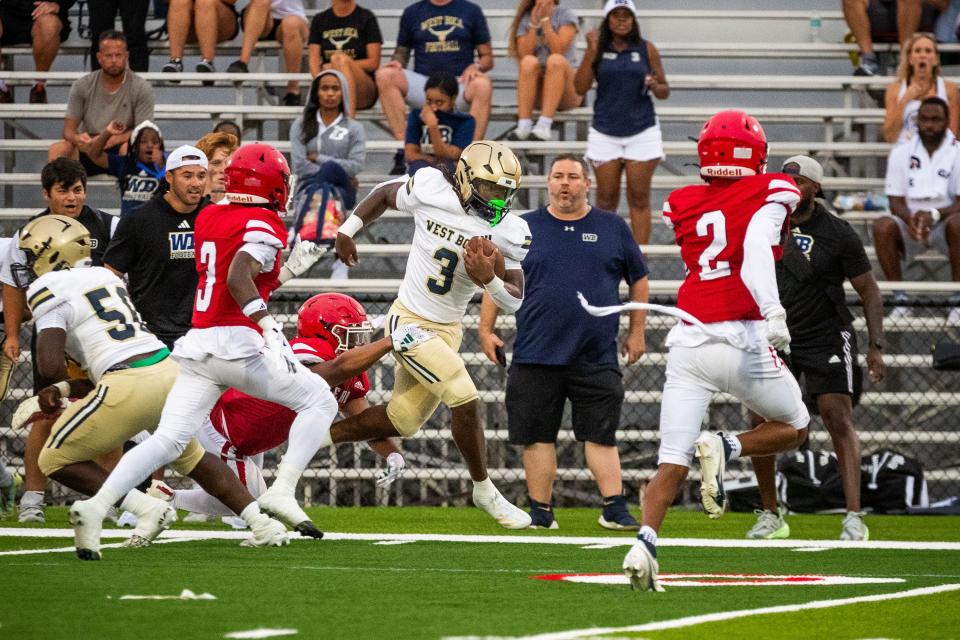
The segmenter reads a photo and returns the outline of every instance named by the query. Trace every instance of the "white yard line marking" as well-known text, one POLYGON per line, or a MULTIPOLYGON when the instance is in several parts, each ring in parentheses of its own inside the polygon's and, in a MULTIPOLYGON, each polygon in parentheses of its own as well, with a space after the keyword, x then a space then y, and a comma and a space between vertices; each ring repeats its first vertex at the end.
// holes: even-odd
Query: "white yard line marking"
MULTIPOLYGON (((0 556, 8 556, 31 555, 50 553, 72 553, 76 551, 75 547, 71 546, 69 547, 64 547, 41 549, 34 549, 7 551, 0 552, 0 556)), ((200 540, 195 536, 186 536, 174 538, 154 540, 151 544, 162 544, 178 542, 186 542, 200 540)), ((117 543, 101 544, 101 550, 105 549, 122 548, 124 543, 121 542, 117 543)), ((54 537, 52 536, 36 536, 39 537, 54 537)), ((55 536, 59 538, 65 536, 55 536)), ((128 535, 123 537, 129 537, 129 533, 128 535)))
MULTIPOLYGON (((133 595, 131 594, 119 596, 118 600, 182 600, 186 601, 193 600, 204 600, 206 601, 218 599, 213 595, 206 592, 199 594, 194 593, 191 589, 183 589, 179 595, 133 595)), ((112 599, 111 595, 106 597, 112 599)))
POLYGON ((282 629, 261 628, 252 630, 231 632, 224 635, 225 638, 236 639, 258 639, 294 635, 298 634, 298 629, 282 629))
MULTIPOLYGON (((827 586, 865 584, 892 584, 905 582, 904 578, 872 577, 832 575, 787 575, 765 574, 678 574, 662 573, 659 577, 663 586, 692 587, 767 586, 773 587, 792 586, 827 586)), ((550 573, 545 575, 532 576, 542 580, 558 580, 577 583, 605 585, 630 585, 629 580, 623 573, 611 574, 585 574, 581 573, 569 574, 550 573)))
POLYGON ((520 637, 524 640, 571 640, 588 637, 595 637, 615 633, 657 631, 680 628, 709 623, 760 615, 787 613, 809 610, 830 608, 855 604, 875 602, 924 596, 960 590, 960 584, 946 584, 932 587, 926 587, 891 593, 810 602, 791 605, 783 605, 734 611, 720 612, 630 626, 573 630, 540 634, 520 637))
MULTIPOLYGON (((860 542, 833 540, 760 540, 737 539, 659 538, 658 547, 735 548, 750 549, 766 548, 787 549, 844 549, 960 551, 960 542, 878 541, 873 540, 860 542)), ((520 535, 466 535, 444 534, 344 533, 325 532, 324 541, 416 542, 490 543, 505 544, 546 544, 583 546, 602 545, 610 548, 631 546, 635 540, 633 536, 615 537, 536 536, 520 535)), ((249 532, 220 530, 173 530, 164 531, 156 542, 187 539, 196 540, 241 540, 250 536, 249 532)), ((73 530, 66 528, 0 528, 0 537, 39 538, 73 538, 73 530)), ((131 534, 128 530, 104 529, 103 538, 127 538, 131 534)), ((15 555, 29 552, 23 551, 11 552, 0 552, 0 555, 15 555)), ((35 550, 28 553, 44 553, 52 550, 35 550)), ((290 540, 306 540, 293 535, 290 540)))

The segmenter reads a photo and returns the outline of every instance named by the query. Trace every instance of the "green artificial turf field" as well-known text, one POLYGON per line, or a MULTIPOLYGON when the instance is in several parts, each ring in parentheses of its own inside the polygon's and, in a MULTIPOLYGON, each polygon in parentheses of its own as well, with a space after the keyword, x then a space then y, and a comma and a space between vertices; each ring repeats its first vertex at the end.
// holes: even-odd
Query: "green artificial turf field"
POLYGON ((123 539, 106 528, 102 562, 76 560, 64 509, 48 509, 48 525, 33 529, 0 520, 0 637, 13 639, 290 637, 295 638, 449 638, 454 637, 629 638, 960 638, 960 517, 869 517, 870 543, 839 544, 840 516, 791 516, 792 539, 758 543, 742 539, 753 516, 732 513, 715 522, 696 512, 672 511, 662 533, 659 556, 666 593, 632 593, 618 570, 633 534, 605 532, 596 525, 596 509, 558 509, 559 531, 505 532, 478 510, 463 508, 318 508, 310 513, 328 535, 323 541, 295 540, 286 548, 250 549, 237 546, 243 535, 217 524, 177 525, 150 548, 128 550, 109 546, 123 539), (193 599, 180 597, 186 588, 196 594, 193 599), (214 538, 185 540, 174 536, 214 538), (761 584, 730 584, 747 580, 761 584))

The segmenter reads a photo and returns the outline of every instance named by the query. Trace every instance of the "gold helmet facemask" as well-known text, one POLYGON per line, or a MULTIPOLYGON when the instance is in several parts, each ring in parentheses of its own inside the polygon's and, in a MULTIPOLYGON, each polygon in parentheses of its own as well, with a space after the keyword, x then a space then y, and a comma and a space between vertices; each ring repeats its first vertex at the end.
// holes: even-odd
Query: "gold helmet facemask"
POLYGON ((486 140, 472 143, 464 149, 458 161, 455 177, 461 201, 468 213, 476 215, 486 221, 492 227, 496 226, 510 209, 516 192, 520 186, 522 171, 520 163, 514 153, 505 145, 499 142, 486 140))
POLYGON ((49 214, 41 216, 25 225, 20 233, 19 247, 26 256, 26 264, 12 264, 11 269, 16 285, 21 288, 25 288, 38 277, 49 272, 81 266, 90 261, 91 241, 89 231, 78 221, 69 217, 49 214))

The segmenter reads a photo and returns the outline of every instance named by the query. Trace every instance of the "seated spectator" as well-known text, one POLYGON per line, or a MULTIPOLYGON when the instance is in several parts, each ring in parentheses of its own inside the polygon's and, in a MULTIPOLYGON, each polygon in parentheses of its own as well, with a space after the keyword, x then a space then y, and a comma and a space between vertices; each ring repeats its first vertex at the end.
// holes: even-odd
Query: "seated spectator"
MULTIPOLYGON (((944 100, 934 96, 922 100, 917 117, 918 135, 895 147, 888 158, 885 190, 890 202, 891 215, 877 219, 873 226, 874 246, 884 276, 890 281, 902 281, 902 260, 909 260, 931 248, 949 257, 952 280, 960 283, 960 145, 948 126, 950 109, 944 100)), ((897 291, 893 294, 897 305, 891 313, 890 318, 908 317, 911 312, 905 292, 897 291)), ((960 297, 954 296, 949 318, 950 324, 960 324, 960 297)))
POLYGON ((239 32, 239 16, 235 7, 236 0, 170 0, 167 13, 167 29, 169 38, 170 58, 160 71, 178 73, 183 71, 183 54, 186 43, 198 43, 202 60, 194 67, 197 72, 216 72, 214 62, 217 44, 233 39, 239 32))
POLYGON ((575 43, 579 22, 575 13, 570 8, 558 6, 560 0, 526 0, 519 4, 509 34, 509 54, 518 60, 519 72, 517 83, 517 124, 510 136, 510 140, 525 140, 532 134, 534 138, 545 141, 550 140, 553 118, 557 110, 565 110, 580 106, 583 102, 583 95, 578 93, 574 87, 575 43), (534 127, 532 120, 532 113, 538 102, 541 114, 534 127))
POLYGON ((885 97, 884 139, 888 142, 902 142, 917 135, 916 117, 922 100, 933 95, 947 101, 950 111, 949 129, 957 136, 960 123, 960 97, 957 85, 941 76, 940 58, 936 42, 931 33, 917 33, 904 43, 905 54, 897 71, 897 80, 887 86, 885 97))
POLYGON ((323 69, 335 69, 346 77, 348 93, 351 97, 348 116, 355 119, 357 110, 368 109, 374 105, 378 95, 374 75, 379 67, 383 40, 376 16, 369 10, 358 6, 355 0, 333 0, 329 8, 316 14, 310 24, 308 57, 311 76, 316 77, 323 69))
POLYGON ((110 138, 122 134, 125 130, 125 125, 118 121, 113 121, 93 140, 89 156, 91 162, 107 169, 107 173, 117 178, 121 197, 121 216, 127 215, 152 197, 164 182, 166 154, 163 141, 159 127, 150 120, 145 120, 136 126, 131 135, 128 153, 104 152, 110 138))
MULTIPOLYGON (((391 61, 377 70, 376 81, 383 111, 396 140, 405 140, 406 104, 416 109, 424 105, 426 79, 433 73, 443 71, 458 76, 460 91, 455 105, 459 111, 469 110, 476 122, 474 140, 484 139, 489 119, 492 95, 492 82, 486 74, 494 65, 489 30, 481 7, 468 0, 421 0, 405 7, 401 17, 395 53, 391 61), (414 56, 414 70, 406 69, 412 49, 414 56)), ((405 174, 404 148, 396 153, 391 175, 405 174)))
POLYGON ((632 0, 607 0, 600 29, 587 34, 587 49, 574 78, 576 92, 584 96, 596 80, 597 86, 593 117, 587 140, 587 158, 594 164, 597 207, 616 212, 620 198, 621 174, 626 171, 627 199, 634 238, 638 244, 645 245, 649 242, 651 226, 650 205, 650 191, 653 174, 659 162, 664 156, 661 132, 651 96, 663 101, 669 97, 670 91, 657 48, 650 42, 642 38, 636 16, 636 8, 632 0))
POLYGON ((139 72, 148 72, 149 56, 146 22, 150 0, 87 0, 90 17, 91 43, 91 70, 97 70, 99 65, 96 59, 97 45, 100 36, 103 32, 114 29, 116 16, 119 12, 122 24, 122 29, 127 38, 130 55, 130 68, 139 72))
MULTIPOLYGON (((39 72, 49 71, 59 51, 60 45, 70 35, 71 27, 67 12, 76 0, 37 1, 33 0, 3 0, 0 4, 0 46, 8 46, 26 44, 31 44, 35 68, 39 72)), ((28 100, 32 104, 43 104, 48 103, 44 80, 37 80, 31 89, 28 100)), ((13 103, 12 93, 4 81, 0 78, 0 103, 13 103)))
MULTIPOLYGON (((364 126, 347 116, 348 93, 346 80, 341 72, 329 69, 323 71, 313 80, 303 114, 292 123, 290 131, 291 153, 291 169, 297 178, 292 209, 295 217, 292 233, 302 233, 304 238, 318 243, 325 241, 333 242, 340 224, 356 203, 357 186, 356 175, 364 168, 366 152, 364 126)), ((347 265, 335 260, 333 278, 347 278, 347 265)))
POLYGON ((79 159, 89 176, 105 173, 107 168, 95 164, 89 157, 94 138, 106 129, 111 121, 117 120, 126 127, 122 133, 110 136, 104 146, 108 153, 126 154, 128 142, 134 125, 154 117, 154 97, 150 85, 129 69, 125 35, 116 31, 106 31, 101 36, 97 55, 101 69, 85 75, 72 84, 64 120, 63 139, 50 147, 47 158, 51 161, 60 157, 79 159))
MULTIPOLYGON (((230 64, 227 71, 231 73, 247 73, 249 63, 258 40, 275 40, 281 45, 284 62, 284 73, 301 73, 303 51, 307 37, 308 25, 302 0, 252 0, 242 12, 243 42, 239 59, 230 64)), ((299 81, 288 81, 286 96, 282 99, 285 106, 300 106, 300 92, 299 81)))
POLYGON ((901 50, 905 49, 904 43, 910 36, 918 31, 931 31, 937 14, 949 6, 950 0, 842 0, 844 18, 858 45, 859 53, 859 65, 853 73, 859 76, 873 76, 881 73, 879 62, 873 46, 875 40, 901 43, 901 50))
POLYGON ((216 124, 212 131, 215 132, 222 132, 231 134, 236 138, 238 146, 242 144, 242 130, 236 123, 230 120, 222 120, 216 124))
POLYGON ((239 146, 237 137, 224 131, 215 131, 205 135, 197 141, 196 147, 203 152, 208 160, 206 176, 207 183, 204 195, 216 204, 225 204, 225 175, 224 171, 233 153, 239 146))
POLYGON ((459 86, 456 77, 448 73, 438 72, 429 77, 425 86, 425 103, 422 108, 412 110, 409 115, 405 139, 405 158, 408 174, 413 175, 418 169, 429 166, 446 165, 451 171, 455 169, 462 150, 472 142, 476 124, 472 115, 454 110, 459 86))

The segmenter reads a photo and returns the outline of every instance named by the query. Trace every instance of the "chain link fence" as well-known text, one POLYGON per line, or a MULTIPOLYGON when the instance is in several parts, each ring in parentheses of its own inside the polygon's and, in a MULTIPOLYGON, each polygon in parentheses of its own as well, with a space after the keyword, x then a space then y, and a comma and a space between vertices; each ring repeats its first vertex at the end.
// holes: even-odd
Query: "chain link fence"
MULTIPOLYGON (((932 501, 960 494, 960 432, 956 408, 960 400, 960 373, 932 369, 931 347, 939 341, 960 338, 958 329, 946 327, 947 302, 933 299, 913 301, 910 316, 886 321, 886 381, 875 386, 864 375, 864 393, 853 420, 862 440, 864 455, 887 448, 917 459, 924 469, 932 501)), ((305 502, 328 505, 436 505, 469 504, 472 485, 450 434, 450 412, 441 406, 417 437, 401 442, 408 467, 402 478, 386 490, 375 487, 374 477, 381 463, 365 444, 345 444, 319 453, 302 482, 305 502)), ((626 393, 619 436, 625 489, 630 503, 637 504, 642 486, 655 470, 658 441, 657 429, 665 362, 663 343, 673 319, 651 315, 648 324, 648 352, 637 365, 622 368, 626 393)), ((506 370, 488 361, 481 351, 476 332, 479 304, 473 303, 465 319, 466 331, 461 353, 480 391, 491 476, 506 496, 525 505, 525 488, 520 448, 508 444, 504 400, 506 370)), ((590 506, 599 504, 599 496, 584 459, 582 445, 573 439, 567 410, 558 443, 558 471, 554 497, 559 506, 590 506)), ((19 401, 30 395, 31 372, 28 354, 24 354, 14 371, 6 399, 0 408, 0 456, 22 473, 25 433, 12 431, 9 421, 19 401)), ((708 428, 736 432, 749 428, 748 412, 732 398, 717 395, 705 422, 708 428)), ((371 403, 388 401, 393 381, 393 359, 388 356, 370 370, 371 403)), ((292 336, 297 308, 308 296, 279 293, 272 306, 292 336)), ((391 304, 393 295, 356 295, 374 320, 382 317, 391 304)), ((818 416, 813 416, 808 447, 817 450, 832 450, 829 436, 818 416)), ((510 346, 516 333, 512 316, 500 317, 497 332, 510 346)), ((737 461, 728 467, 729 477, 751 476, 749 461, 737 461)), ((53 481, 48 490, 48 502, 58 503, 71 497, 53 481)), ((266 474, 269 478, 282 451, 267 454, 266 474)), ((865 343, 865 324, 857 307, 856 333, 865 343)), ((666 297, 654 301, 670 305, 675 301, 666 297)), ((27 329, 21 343, 30 344, 27 329)), ((172 484, 184 486, 183 480, 171 479, 172 484)), ((685 493, 684 500, 694 500, 692 492, 685 493)), ((695 486, 696 467, 689 483, 695 486)))

